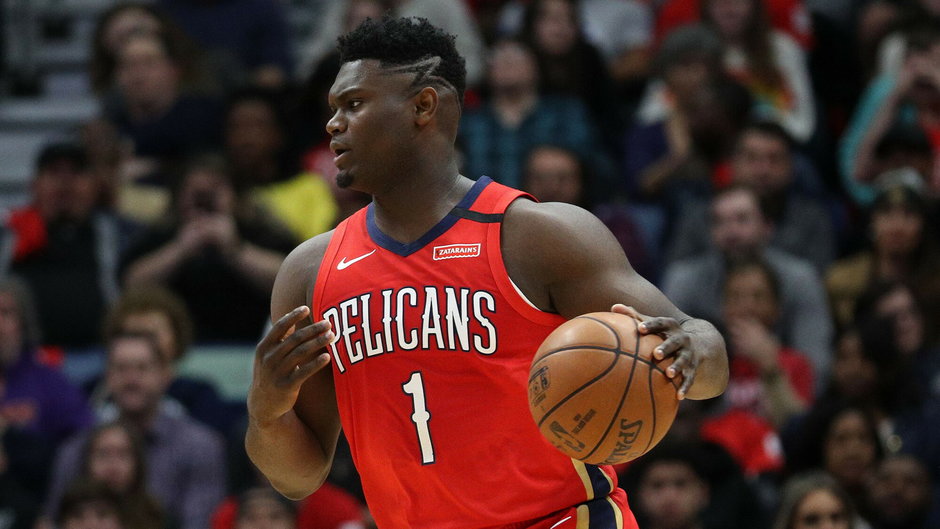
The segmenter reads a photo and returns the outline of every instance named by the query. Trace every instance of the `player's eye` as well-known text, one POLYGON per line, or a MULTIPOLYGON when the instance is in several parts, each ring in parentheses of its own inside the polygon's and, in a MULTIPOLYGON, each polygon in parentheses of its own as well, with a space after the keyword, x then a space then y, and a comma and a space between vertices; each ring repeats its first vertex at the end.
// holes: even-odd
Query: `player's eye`
POLYGON ((351 109, 355 109, 362 105, 362 101, 358 100, 352 100, 346 105, 351 109))

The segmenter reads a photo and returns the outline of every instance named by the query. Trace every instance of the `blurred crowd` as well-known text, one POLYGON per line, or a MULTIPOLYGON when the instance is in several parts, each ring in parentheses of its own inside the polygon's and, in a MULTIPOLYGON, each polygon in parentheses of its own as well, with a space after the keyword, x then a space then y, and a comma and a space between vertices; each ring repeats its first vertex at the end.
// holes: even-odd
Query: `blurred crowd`
POLYGON ((327 231, 370 198, 338 187, 328 145, 326 94, 339 67, 334 40, 369 16, 422 16, 453 34, 467 64, 468 90, 458 140, 462 173, 474 179, 484 175, 548 201, 570 202, 591 210, 612 230, 634 266, 690 315, 709 319, 723 332, 731 359, 731 381, 723 397, 704 402, 684 401, 668 438, 641 460, 617 468, 642 527, 649 529, 926 529, 940 527, 940 244, 940 0, 329 0, 308 37, 292 36, 284 0, 157 0, 117 3, 99 14, 87 70, 89 89, 100 102, 100 116, 44 147, 36 159, 29 201, 4 213, 0 238, 0 529, 156 529, 365 528, 371 523, 348 452, 341 447, 329 483, 302 503, 276 495, 244 455, 245 403, 225 398, 210 381, 179 374, 189 350, 217 344, 252 346, 267 326, 270 290, 281 260, 298 242, 327 231))

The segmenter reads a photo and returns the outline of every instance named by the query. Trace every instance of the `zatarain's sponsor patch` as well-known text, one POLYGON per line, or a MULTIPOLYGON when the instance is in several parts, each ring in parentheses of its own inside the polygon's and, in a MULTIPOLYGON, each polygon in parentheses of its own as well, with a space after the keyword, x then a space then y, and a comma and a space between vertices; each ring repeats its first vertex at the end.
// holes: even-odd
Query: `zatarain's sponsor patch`
POLYGON ((482 245, 479 242, 474 244, 458 244, 433 247, 433 260, 441 260, 457 258, 479 257, 482 245))

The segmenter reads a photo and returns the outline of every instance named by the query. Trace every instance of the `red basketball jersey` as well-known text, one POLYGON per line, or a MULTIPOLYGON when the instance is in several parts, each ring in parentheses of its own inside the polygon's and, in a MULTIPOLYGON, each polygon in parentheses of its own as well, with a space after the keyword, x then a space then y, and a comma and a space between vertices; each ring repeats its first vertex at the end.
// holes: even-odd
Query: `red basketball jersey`
POLYGON ((505 269, 500 248, 501 219, 508 205, 524 194, 483 177, 445 218, 418 240, 403 245, 378 230, 371 205, 337 226, 321 264, 312 301, 313 313, 330 321, 338 339, 330 346, 337 401, 342 422, 372 515, 380 528, 419 528, 570 527, 636 528, 612 468, 587 465, 563 455, 542 438, 529 411, 527 396, 528 372, 533 354, 546 336, 564 319, 533 307, 512 284, 505 269), (568 511, 573 513, 555 524, 546 522, 568 511))

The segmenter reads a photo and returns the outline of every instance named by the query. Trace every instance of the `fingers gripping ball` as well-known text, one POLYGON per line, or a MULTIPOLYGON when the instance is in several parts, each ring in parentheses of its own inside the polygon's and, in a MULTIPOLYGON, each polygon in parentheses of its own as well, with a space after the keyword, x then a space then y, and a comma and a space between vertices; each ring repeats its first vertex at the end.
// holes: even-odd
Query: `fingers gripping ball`
POLYGON ((551 444, 570 457, 592 464, 616 464, 633 460, 647 452, 661 440, 675 419, 679 401, 676 395, 682 378, 670 379, 664 373, 674 358, 653 359, 652 350, 664 340, 656 335, 640 335, 637 329, 638 321, 629 316, 610 312, 598 312, 581 315, 562 324, 545 339, 535 355, 530 370, 528 392, 530 411, 541 432, 551 444))

